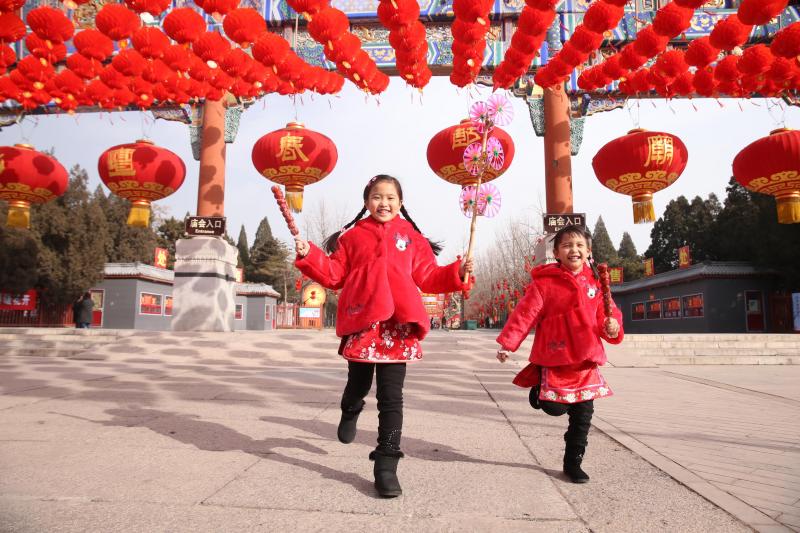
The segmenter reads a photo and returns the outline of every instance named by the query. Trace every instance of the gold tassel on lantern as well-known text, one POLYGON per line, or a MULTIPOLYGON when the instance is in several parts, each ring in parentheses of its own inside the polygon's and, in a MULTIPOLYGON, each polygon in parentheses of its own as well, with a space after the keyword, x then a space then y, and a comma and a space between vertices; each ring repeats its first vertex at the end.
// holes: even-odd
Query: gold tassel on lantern
POLYGON ((127 221, 128 226, 143 227, 149 227, 150 212, 151 210, 149 201, 145 200, 134 200, 132 204, 127 221))
POLYGON ((795 192, 782 196, 776 198, 777 206, 777 215, 779 223, 784 224, 800 223, 800 191, 795 191, 795 192))
POLYGON ((285 196, 287 204, 292 212, 298 213, 302 212, 303 204, 303 186, 286 186, 285 191, 285 196))
POLYGON ((652 193, 646 193, 638 195, 632 197, 633 207, 634 223, 638 224, 643 223, 650 223, 656 220, 652 193))
POLYGON ((14 201, 9 201, 8 204, 7 225, 11 227, 30 228, 30 202, 19 200, 14 201))

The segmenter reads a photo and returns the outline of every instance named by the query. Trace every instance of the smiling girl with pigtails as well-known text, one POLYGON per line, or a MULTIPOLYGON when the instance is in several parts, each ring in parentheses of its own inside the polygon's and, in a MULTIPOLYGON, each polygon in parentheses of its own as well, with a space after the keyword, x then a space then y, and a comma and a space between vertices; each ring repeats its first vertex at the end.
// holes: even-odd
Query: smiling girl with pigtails
POLYGON ((420 343, 429 331, 430 322, 418 289, 428 293, 447 293, 469 289, 463 282, 466 273, 472 273, 472 261, 458 260, 446 266, 438 267, 435 257, 441 246, 427 240, 410 217, 403 204, 402 187, 397 179, 387 175, 379 175, 370 179, 363 192, 364 207, 342 231, 333 234, 323 243, 330 255, 296 235, 296 266, 306 276, 332 290, 342 289, 338 304, 336 332, 341 338, 339 353, 348 361, 348 378, 341 401, 342 412, 337 434, 343 444, 355 440, 357 419, 365 404, 364 399, 369 392, 374 374, 377 379, 377 405, 379 413, 378 445, 369 457, 374 460, 375 487, 381 497, 394 497, 403 493, 396 474, 399 459, 403 456, 400 446, 403 416, 403 388, 407 363, 422 359, 420 343))

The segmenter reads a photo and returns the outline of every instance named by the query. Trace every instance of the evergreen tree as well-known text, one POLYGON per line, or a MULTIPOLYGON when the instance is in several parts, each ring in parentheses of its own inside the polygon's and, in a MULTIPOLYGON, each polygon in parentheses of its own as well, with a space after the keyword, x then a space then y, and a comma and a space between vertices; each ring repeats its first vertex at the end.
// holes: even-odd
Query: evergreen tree
MULTIPOLYGON (((173 217, 169 217, 160 221, 157 226, 156 233, 158 247, 167 249, 169 253, 167 268, 171 269, 174 268, 176 249, 176 240, 184 238, 185 228, 184 220, 180 220, 173 217)), ((190 215, 187 213, 187 217, 190 215)))
POLYGON ((597 263, 606 263, 612 265, 617 261, 617 252, 614 247, 601 216, 599 216, 592 236, 592 256, 597 263))
POLYGON ((238 238, 237 247, 239 252, 238 259, 238 267, 247 269, 250 262, 249 257, 249 252, 247 238, 245 228, 242 224, 238 238))
POLYGON ((266 283, 271 285, 282 284, 287 260, 289 256, 289 250, 284 244, 273 238, 267 217, 260 222, 255 236, 254 243, 249 253, 250 266, 245 272, 247 281, 266 283))
MULTIPOLYGON (((28 229, 7 227, 0 224, 0 289, 14 293, 22 293, 35 287, 38 277, 39 246, 34 234, 28 229)), ((2 212, 0 216, 5 219, 6 213, 2 212)))
POLYGON ((94 194, 95 198, 105 215, 108 225, 108 230, 110 238, 107 243, 106 252, 107 262, 135 262, 152 263, 155 248, 158 243, 156 234, 151 227, 136 227, 127 225, 128 214, 130 207, 130 202, 113 194, 106 196, 99 186, 94 194))
POLYGON ((635 245, 629 233, 624 231, 617 254, 618 254, 618 262, 615 266, 623 266, 623 281, 633 281, 642 277, 644 273, 644 267, 641 256, 638 255, 635 245))
POLYGON ((39 248, 37 288, 41 289, 41 301, 54 304, 67 304, 101 280, 109 238, 108 224, 98 199, 90 195, 87 189, 88 175, 82 167, 76 166, 70 170, 70 179, 66 193, 55 200, 32 208, 32 229, 39 248))

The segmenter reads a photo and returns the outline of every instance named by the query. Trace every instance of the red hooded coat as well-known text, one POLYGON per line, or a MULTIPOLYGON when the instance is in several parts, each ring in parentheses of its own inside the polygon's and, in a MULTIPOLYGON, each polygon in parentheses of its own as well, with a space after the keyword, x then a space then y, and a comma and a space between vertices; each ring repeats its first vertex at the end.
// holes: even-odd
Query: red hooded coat
POLYGON ((424 338, 430 329, 430 322, 417 287, 428 293, 442 293, 458 291, 465 288, 459 276, 460 260, 443 267, 438 266, 429 242, 406 221, 398 216, 384 224, 370 217, 361 220, 340 236, 337 250, 329 256, 312 243, 310 252, 304 257, 296 259, 295 265, 303 274, 330 289, 342 289, 338 304, 336 334, 341 337, 367 329, 374 323, 392 318, 399 323, 410 323, 418 325, 419 339, 424 338))
POLYGON ((529 360, 532 364, 544 367, 571 365, 589 361, 602 365, 607 361, 601 338, 612 344, 619 344, 623 338, 621 311, 612 303, 612 316, 621 324, 618 336, 612 339, 606 335, 604 327, 605 317, 601 289, 588 266, 584 266, 583 272, 574 275, 556 263, 536 267, 531 272, 532 281, 526 288, 526 292, 497 338, 497 342, 507 351, 516 351, 532 329, 536 329, 533 346, 529 360))

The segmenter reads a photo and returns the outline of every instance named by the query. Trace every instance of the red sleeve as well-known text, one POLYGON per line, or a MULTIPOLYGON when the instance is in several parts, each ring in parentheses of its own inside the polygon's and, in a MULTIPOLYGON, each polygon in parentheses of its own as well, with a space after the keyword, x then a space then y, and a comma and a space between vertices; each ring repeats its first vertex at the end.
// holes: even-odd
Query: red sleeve
POLYGON ((607 336, 604 325, 606 317, 605 318, 604 306, 601 299, 600 305, 597 306, 597 321, 601 337, 610 344, 618 344, 622 342, 624 335, 622 316, 622 313, 612 300, 611 301, 612 317, 618 321, 620 327, 618 335, 616 338, 611 338, 607 336))
POLYGON ((539 289, 533 280, 526 288, 525 294, 517 305, 497 338, 497 342, 501 345, 503 349, 513 352, 517 350, 532 328, 536 326, 544 303, 543 298, 539 289))
POLYGON ((412 265, 412 276, 417 286, 424 292, 432 294, 439 294, 460 291, 466 288, 459 276, 459 272, 461 261, 457 260, 447 266, 438 266, 429 242, 420 234, 415 239, 420 242, 415 247, 415 252, 412 265))
POLYGON ((312 243, 309 243, 310 247, 309 253, 304 257, 295 259, 295 265, 303 274, 327 288, 334 290, 340 289, 343 285, 349 271, 349 267, 345 248, 340 241, 338 249, 329 256, 326 256, 322 250, 312 243))

